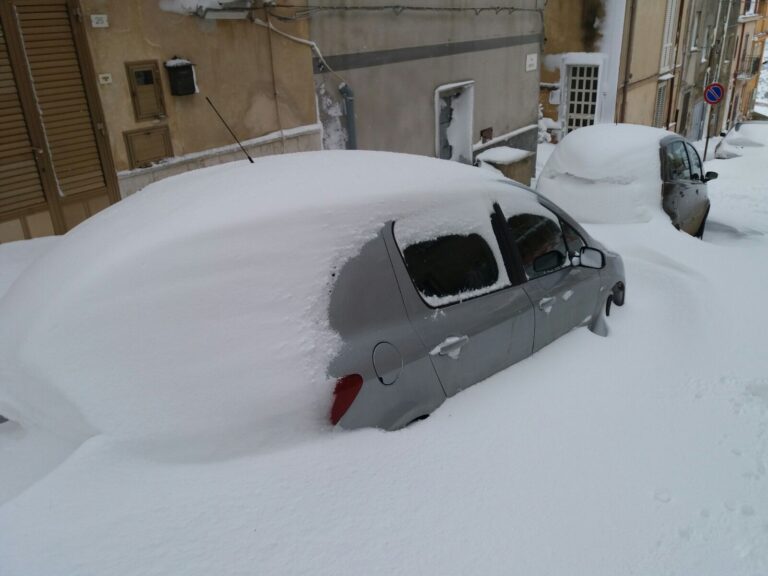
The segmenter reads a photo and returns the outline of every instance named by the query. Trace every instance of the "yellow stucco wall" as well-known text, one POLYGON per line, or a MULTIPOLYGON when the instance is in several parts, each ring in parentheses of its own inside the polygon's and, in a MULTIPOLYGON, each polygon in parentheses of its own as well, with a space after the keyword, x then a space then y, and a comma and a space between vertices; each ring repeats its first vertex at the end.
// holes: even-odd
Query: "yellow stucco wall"
MULTIPOLYGON (((570 52, 581 52, 585 50, 583 43, 581 26, 574 23, 581 23, 583 16, 583 3, 570 0, 549 0, 544 12, 544 20, 545 40, 543 48, 544 64, 541 68, 541 83, 558 83, 560 79, 560 68, 547 66, 546 56, 570 52)), ((558 119, 558 104, 549 104, 549 95, 552 90, 545 87, 540 90, 540 102, 543 107, 544 117, 558 119)))
MULTIPOLYGON (((240 139, 245 140, 273 132, 317 122, 310 48, 273 34, 271 51, 268 30, 247 20, 215 21, 160 11, 158 0, 81 0, 84 21, 96 74, 111 74, 112 83, 99 86, 117 171, 129 168, 122 132, 165 123, 170 129, 174 155, 179 156, 233 143, 232 138, 207 104, 205 96, 210 97, 240 139), (156 59, 160 71, 168 119, 138 122, 134 118, 125 62, 156 59), (163 62, 175 56, 186 58, 194 63, 200 93, 187 96, 172 96, 163 62), (93 28, 90 23, 91 14, 106 14, 109 20, 109 28, 93 28), (275 102, 275 90, 278 94, 279 108, 275 102)), ((275 27, 306 39, 307 27, 305 22, 290 23, 274 22, 275 27)))

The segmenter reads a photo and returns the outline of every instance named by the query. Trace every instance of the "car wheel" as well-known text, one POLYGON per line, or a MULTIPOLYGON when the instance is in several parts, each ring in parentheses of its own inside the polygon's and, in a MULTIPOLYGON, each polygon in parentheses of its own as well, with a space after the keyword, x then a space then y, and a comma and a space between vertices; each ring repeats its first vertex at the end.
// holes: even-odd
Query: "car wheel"
POLYGON ((618 306, 623 306, 625 301, 625 284, 622 282, 617 282, 612 289, 612 302, 618 306))

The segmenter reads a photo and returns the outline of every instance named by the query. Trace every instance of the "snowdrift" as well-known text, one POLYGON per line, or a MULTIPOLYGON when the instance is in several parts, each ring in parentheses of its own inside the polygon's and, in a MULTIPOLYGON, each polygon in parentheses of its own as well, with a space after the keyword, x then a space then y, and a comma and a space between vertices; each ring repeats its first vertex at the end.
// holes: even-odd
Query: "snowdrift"
POLYGON ((587 223, 620 223, 647 222, 657 215, 662 215, 659 142, 673 133, 660 129, 628 124, 607 124, 581 128, 569 133, 554 150, 538 180, 537 190, 563 208, 579 221, 587 223))
POLYGON ((499 177, 468 166, 407 155, 358 152, 325 152, 276 156, 195 171, 158 182, 78 226, 28 268, 0 301, 0 413, 20 424, 39 425, 79 439, 102 433, 121 439, 150 442, 163 451, 205 450, 209 444, 250 443, 250 449, 274 442, 288 443, 297 435, 325 426, 333 388, 325 369, 340 343, 328 325, 327 308, 334 272, 388 221, 418 209, 440 206, 480 178, 498 182, 499 177))

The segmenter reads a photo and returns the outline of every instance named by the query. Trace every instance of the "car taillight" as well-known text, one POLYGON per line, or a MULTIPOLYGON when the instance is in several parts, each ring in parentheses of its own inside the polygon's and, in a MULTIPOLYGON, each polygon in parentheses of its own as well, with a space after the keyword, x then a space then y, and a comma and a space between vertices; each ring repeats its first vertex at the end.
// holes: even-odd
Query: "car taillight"
POLYGON ((337 424, 352 404, 362 387, 363 379, 361 375, 357 374, 351 374, 338 379, 334 391, 334 400, 330 418, 333 425, 337 424))

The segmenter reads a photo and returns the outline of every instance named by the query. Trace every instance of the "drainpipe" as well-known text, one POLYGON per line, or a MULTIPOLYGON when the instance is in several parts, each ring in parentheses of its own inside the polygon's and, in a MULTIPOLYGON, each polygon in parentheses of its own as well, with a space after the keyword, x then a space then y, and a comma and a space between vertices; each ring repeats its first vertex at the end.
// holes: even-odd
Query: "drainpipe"
POLYGON ((340 93, 344 100, 345 106, 347 125, 347 144, 346 148, 349 150, 353 150, 357 149, 356 132, 355 107, 354 104, 354 92, 348 84, 342 83, 338 88, 340 93))
POLYGON ((632 0, 630 15, 627 54, 626 53, 625 66, 625 71, 622 92, 622 101, 619 120, 623 123, 625 119, 627 100, 627 92, 630 81, 631 72, 632 54, 633 43, 635 27, 637 0, 632 0))

